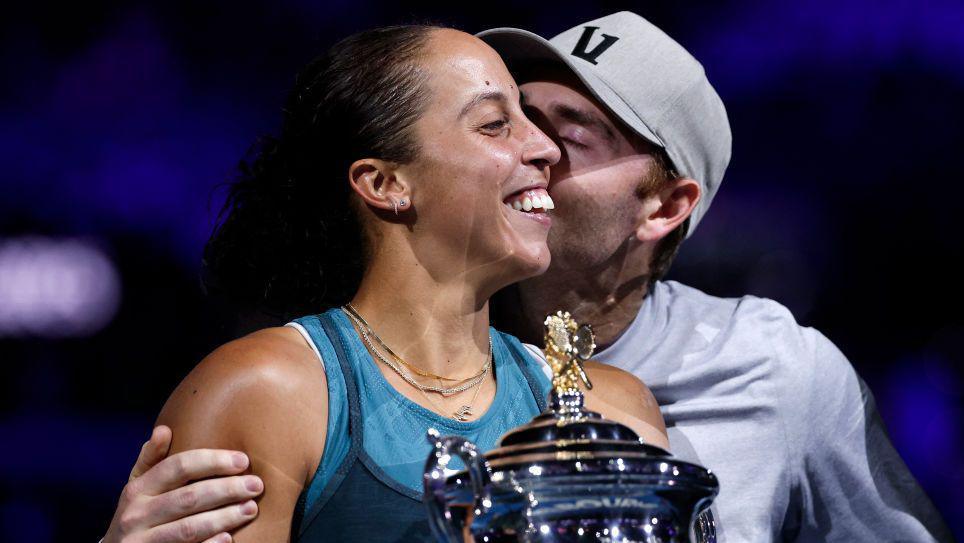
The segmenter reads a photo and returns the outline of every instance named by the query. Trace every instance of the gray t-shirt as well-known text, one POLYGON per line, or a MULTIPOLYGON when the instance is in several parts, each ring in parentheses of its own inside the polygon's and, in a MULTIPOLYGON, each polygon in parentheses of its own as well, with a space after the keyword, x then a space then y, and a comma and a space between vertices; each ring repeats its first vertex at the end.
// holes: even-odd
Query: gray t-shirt
POLYGON ((774 301, 750 296, 732 300, 714 297, 673 281, 657 283, 644 301, 635 320, 616 342, 593 358, 632 372, 649 386, 663 410, 673 454, 713 469, 722 486, 713 508, 721 543, 781 541, 953 541, 949 530, 891 445, 870 392, 842 353, 824 336, 812 328, 800 327, 787 309, 774 301))

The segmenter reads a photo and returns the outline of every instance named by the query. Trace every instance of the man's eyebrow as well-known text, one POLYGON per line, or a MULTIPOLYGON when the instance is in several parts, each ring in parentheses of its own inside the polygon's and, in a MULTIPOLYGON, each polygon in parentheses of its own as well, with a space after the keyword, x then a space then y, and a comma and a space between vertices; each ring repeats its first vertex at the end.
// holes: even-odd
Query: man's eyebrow
POLYGON ((483 92, 476 95, 463 107, 459 114, 458 118, 462 118, 472 109, 483 102, 490 101, 494 101, 502 103, 507 103, 508 101, 506 95, 499 91, 490 91, 486 92, 483 92))
POLYGON ((560 117, 568 121, 581 126, 596 130, 611 144, 616 141, 616 136, 610 125, 594 113, 562 104, 554 104, 552 108, 553 112, 560 117))

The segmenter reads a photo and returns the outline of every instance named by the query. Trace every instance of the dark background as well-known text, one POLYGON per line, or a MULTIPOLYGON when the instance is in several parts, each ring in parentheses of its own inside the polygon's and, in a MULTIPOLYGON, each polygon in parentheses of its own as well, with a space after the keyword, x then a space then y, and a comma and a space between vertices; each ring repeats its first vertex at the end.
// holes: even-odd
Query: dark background
POLYGON ((224 195, 214 189, 226 179, 257 135, 276 129, 284 96, 298 68, 338 38, 370 26, 426 20, 451 24, 470 32, 496 26, 519 26, 547 36, 618 9, 634 9, 668 32, 700 59, 727 106, 734 132, 734 157, 721 191, 693 239, 686 242, 670 276, 718 296, 757 294, 788 305, 802 324, 818 327, 844 351, 873 390, 898 450, 961 539, 964 516, 964 407, 962 377, 961 198, 964 194, 964 4, 956 0, 921 2, 884 0, 622 2, 434 3, 401 6, 385 0, 266 2, 163 2, 14 3, 5 7, 0 26, 0 507, 0 541, 96 541, 104 531, 137 452, 167 394, 204 354, 233 335, 226 318, 205 299, 198 280, 200 252, 224 195))

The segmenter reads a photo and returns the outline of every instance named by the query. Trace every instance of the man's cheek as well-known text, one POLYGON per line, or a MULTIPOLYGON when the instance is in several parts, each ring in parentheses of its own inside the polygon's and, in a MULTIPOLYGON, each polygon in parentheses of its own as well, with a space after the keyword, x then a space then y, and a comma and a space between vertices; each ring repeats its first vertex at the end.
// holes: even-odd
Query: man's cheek
POLYGON ((567 156, 569 164, 569 170, 574 175, 584 174, 590 171, 590 167, 595 163, 591 158, 587 156, 587 151, 583 149, 574 149, 571 147, 567 149, 567 156))
POLYGON ((603 173, 612 169, 620 166, 621 161, 613 158, 610 154, 601 150, 596 146, 592 146, 586 148, 575 150, 567 154, 569 175, 576 178, 584 178, 588 181, 594 178, 598 179, 603 173))

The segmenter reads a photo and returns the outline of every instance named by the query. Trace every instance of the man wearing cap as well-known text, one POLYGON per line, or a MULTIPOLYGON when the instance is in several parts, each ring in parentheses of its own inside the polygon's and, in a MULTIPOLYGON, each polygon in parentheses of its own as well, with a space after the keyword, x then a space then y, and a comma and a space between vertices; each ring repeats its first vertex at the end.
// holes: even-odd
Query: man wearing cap
MULTIPOLYGON (((553 170, 550 192, 557 205, 549 240, 553 260, 547 273, 500 294, 501 326, 532 342, 538 340, 543 316, 561 307, 570 310, 579 321, 594 323, 601 349, 595 358, 632 372, 646 382, 661 405, 674 454, 715 470, 722 489, 712 508, 718 541, 951 541, 950 533, 889 442, 869 391, 837 348, 816 330, 799 326, 786 308, 773 301, 752 297, 722 300, 673 281, 661 281, 683 239, 692 234, 717 191, 730 158, 731 136, 725 108, 696 60, 668 36, 637 14, 621 12, 577 26, 548 41, 520 29, 495 29, 479 34, 502 55, 520 85, 528 115, 563 148, 563 159, 553 170)), ((162 459, 169 433, 144 448, 137 472, 162 459)))
POLYGON ((542 316, 560 307, 570 310, 578 321, 594 323, 601 349, 595 358, 631 372, 647 383, 660 403, 674 454, 714 469, 722 487, 712 509, 719 541, 951 541, 949 530, 891 445, 869 391, 842 353, 818 331, 798 325, 788 310, 774 301, 749 296, 737 299, 719 299, 673 281, 661 281, 681 241, 693 233, 719 187, 730 158, 731 135, 725 109, 698 61, 667 35, 637 14, 621 12, 579 25, 549 40, 519 29, 494 29, 478 35, 500 53, 520 84, 528 115, 563 148, 563 160, 553 168, 549 191, 556 204, 549 241, 552 258, 549 271, 500 294, 502 327, 529 341, 538 341, 542 316))

